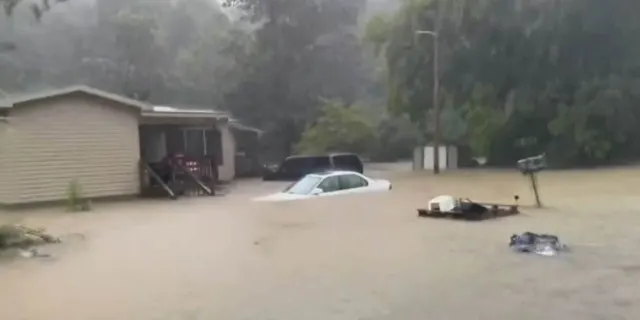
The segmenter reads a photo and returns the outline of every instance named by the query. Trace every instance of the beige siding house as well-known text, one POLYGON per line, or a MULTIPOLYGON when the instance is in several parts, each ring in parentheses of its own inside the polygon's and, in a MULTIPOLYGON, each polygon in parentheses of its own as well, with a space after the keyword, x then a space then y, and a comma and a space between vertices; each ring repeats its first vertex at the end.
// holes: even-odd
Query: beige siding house
POLYGON ((140 162, 159 161, 170 152, 183 152, 195 150, 215 149, 218 160, 218 180, 226 181, 234 178, 235 141, 231 132, 228 114, 207 110, 185 110, 167 107, 158 107, 87 87, 78 86, 0 101, 0 205, 11 205, 65 200, 70 183, 75 181, 81 186, 84 197, 96 198, 139 195, 141 190, 140 162), (198 140, 201 133, 203 143, 198 140))
MULTIPOLYGON (((0 203, 4 202, 6 198, 6 194, 8 191, 8 184, 2 181, 7 181, 8 172, 7 171, 4 157, 0 156, 0 203)), ((0 154, 4 154, 7 144, 6 140, 8 132, 8 125, 6 121, 6 113, 2 110, 0 110, 0 154)))

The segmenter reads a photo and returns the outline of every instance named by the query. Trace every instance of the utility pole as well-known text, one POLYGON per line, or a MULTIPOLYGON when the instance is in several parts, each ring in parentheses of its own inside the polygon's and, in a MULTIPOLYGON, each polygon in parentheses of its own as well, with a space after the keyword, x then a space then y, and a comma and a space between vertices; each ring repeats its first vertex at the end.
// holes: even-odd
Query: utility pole
POLYGON ((433 90, 434 123, 434 137, 433 141, 434 147, 434 174, 440 174, 440 138, 441 133, 440 122, 440 108, 439 91, 440 87, 439 66, 439 27, 438 27, 435 34, 434 41, 434 62, 433 83, 434 81, 433 90))
POLYGON ((433 156, 434 174, 440 174, 440 147, 441 133, 440 122, 441 114, 439 99, 440 84, 439 69, 439 48, 440 14, 439 7, 436 10, 436 27, 435 31, 421 30, 416 31, 416 35, 428 35, 432 36, 434 41, 433 50, 433 97, 434 119, 433 156))

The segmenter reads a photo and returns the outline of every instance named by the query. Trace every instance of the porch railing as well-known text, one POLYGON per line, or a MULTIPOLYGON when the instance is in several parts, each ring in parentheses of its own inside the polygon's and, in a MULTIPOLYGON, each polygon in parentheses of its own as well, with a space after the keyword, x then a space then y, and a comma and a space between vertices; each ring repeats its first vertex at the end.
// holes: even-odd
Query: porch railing
POLYGON ((211 196, 215 195, 215 189, 217 182, 217 169, 214 165, 214 162, 209 158, 201 158, 197 159, 191 158, 185 158, 184 161, 175 163, 176 167, 184 176, 183 178, 188 185, 185 191, 188 195, 195 196, 209 195, 211 196))
POLYGON ((167 161, 152 164, 141 162, 141 192, 143 196, 168 196, 171 198, 175 198, 180 195, 191 196, 211 196, 215 195, 215 190, 218 180, 218 174, 217 167, 213 158, 204 157, 200 158, 174 157, 167 161))

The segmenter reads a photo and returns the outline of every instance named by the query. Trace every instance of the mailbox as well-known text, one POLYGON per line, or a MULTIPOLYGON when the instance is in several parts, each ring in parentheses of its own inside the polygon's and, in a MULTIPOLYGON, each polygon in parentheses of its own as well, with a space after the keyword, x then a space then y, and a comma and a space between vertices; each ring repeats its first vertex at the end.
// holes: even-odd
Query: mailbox
POLYGON ((545 154, 527 158, 519 160, 517 164, 519 170, 524 174, 530 174, 538 172, 543 170, 547 168, 546 158, 545 154))

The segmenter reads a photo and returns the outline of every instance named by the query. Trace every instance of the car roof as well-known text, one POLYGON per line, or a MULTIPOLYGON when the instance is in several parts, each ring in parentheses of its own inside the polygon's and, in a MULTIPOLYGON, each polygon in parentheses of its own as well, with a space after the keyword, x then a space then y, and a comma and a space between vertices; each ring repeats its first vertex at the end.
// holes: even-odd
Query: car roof
POLYGON ((357 154, 353 153, 327 153, 329 154, 311 155, 295 155, 287 157, 285 160, 290 159, 309 158, 321 158, 325 157, 344 156, 352 156, 359 157, 357 154))
POLYGON ((354 171, 338 170, 328 170, 326 171, 318 172, 307 174, 310 176, 327 177, 332 176, 336 176, 348 174, 354 174, 362 176, 363 175, 359 173, 354 171))

